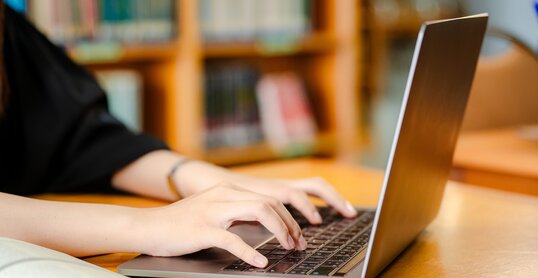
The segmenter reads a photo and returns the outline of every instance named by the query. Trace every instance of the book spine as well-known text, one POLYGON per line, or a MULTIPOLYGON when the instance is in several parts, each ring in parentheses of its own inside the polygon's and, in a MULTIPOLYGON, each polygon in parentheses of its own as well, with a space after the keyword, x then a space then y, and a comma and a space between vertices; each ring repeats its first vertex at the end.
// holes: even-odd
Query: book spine
POLYGON ((11 5, 20 5, 24 3, 24 10, 28 9, 29 18, 52 40, 58 44, 68 45, 80 42, 110 42, 131 43, 168 41, 174 38, 177 30, 176 25, 177 18, 176 0, 28 0, 28 4, 22 0, 10 0, 11 5))
POLYGON ((311 0, 200 0, 199 16, 203 37, 207 42, 239 42, 261 40, 279 40, 282 38, 295 38, 303 36, 311 32, 312 21, 311 6, 311 0))
POLYGON ((205 145, 207 149, 230 148, 239 148, 257 143, 261 141, 262 137, 257 106, 256 93, 256 86, 258 79, 258 74, 256 70, 251 67, 242 65, 212 65, 207 68, 205 72, 204 88, 205 128, 204 132, 205 138, 205 145))

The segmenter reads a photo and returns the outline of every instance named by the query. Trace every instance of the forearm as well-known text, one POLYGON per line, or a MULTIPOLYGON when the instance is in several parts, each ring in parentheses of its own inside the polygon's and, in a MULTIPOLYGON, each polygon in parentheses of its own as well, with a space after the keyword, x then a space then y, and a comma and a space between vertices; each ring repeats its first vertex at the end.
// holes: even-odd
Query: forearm
MULTIPOLYGON (((172 201, 177 199, 168 187, 167 176, 175 163, 186 158, 171 151, 154 151, 143 156, 118 172, 113 176, 112 183, 116 188, 143 196, 147 196, 172 201)), ((177 169, 173 178, 181 195, 185 197, 206 189, 228 179, 234 175, 234 179, 241 177, 224 169, 205 162, 194 160, 182 165, 177 169)))
POLYGON ((0 193, 0 203, 2 207, 0 211, 0 236, 9 237, 29 242, 64 252, 76 256, 83 256, 115 252, 139 252, 135 216, 139 209, 109 205, 59 202, 47 201, 33 199, 0 193))

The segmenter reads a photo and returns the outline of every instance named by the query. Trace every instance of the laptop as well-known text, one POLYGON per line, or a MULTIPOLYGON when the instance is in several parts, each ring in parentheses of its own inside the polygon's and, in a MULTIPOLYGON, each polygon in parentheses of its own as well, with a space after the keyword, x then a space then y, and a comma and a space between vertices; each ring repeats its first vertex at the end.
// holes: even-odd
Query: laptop
POLYGON ((375 277, 411 243, 437 215, 442 199, 452 162, 452 157, 466 106, 488 18, 487 13, 460 18, 427 22, 423 24, 418 35, 413 58, 378 206, 374 209, 358 208, 358 216, 352 219, 343 218, 330 208, 319 208, 324 220, 321 225, 312 226, 294 210, 290 210, 300 225, 309 247, 304 251, 283 249, 272 235, 260 225, 244 224, 233 226, 230 230, 240 236, 269 259, 268 267, 262 269, 250 266, 224 250, 212 248, 184 256, 167 258, 142 255, 120 265, 117 270, 122 274, 130 276, 159 277, 258 277, 262 276, 277 277, 329 276, 340 277, 375 277))

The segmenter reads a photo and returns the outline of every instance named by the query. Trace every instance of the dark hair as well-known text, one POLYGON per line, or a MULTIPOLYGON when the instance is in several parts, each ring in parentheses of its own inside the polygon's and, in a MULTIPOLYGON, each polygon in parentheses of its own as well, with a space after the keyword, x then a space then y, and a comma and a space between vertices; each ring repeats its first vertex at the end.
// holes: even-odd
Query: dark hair
POLYGON ((6 108, 8 99, 8 92, 7 79, 5 69, 4 52, 3 48, 4 42, 4 5, 3 1, 0 1, 0 117, 2 116, 6 108))

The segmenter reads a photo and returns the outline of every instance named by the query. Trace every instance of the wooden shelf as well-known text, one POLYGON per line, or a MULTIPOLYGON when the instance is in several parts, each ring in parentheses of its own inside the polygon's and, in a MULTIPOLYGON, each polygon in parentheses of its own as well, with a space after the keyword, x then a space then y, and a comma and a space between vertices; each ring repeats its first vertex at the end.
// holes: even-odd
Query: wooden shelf
POLYGON ((262 40, 253 42, 223 43, 206 43, 203 47, 203 53, 206 58, 246 57, 257 56, 285 56, 301 54, 316 53, 321 53, 330 51, 336 48, 337 42, 335 37, 327 33, 315 33, 305 37, 280 41, 266 41, 262 40))
POLYGON ((336 146, 336 138, 334 134, 330 133, 322 133, 318 135, 316 144, 313 148, 302 153, 301 152, 288 154, 277 152, 265 143, 256 144, 238 148, 228 148, 208 150, 204 156, 204 160, 221 165, 233 165, 277 159, 285 157, 291 157, 309 155, 331 154, 334 153, 336 146))
POLYGON ((354 0, 324 1, 313 1, 312 32, 297 39, 261 40, 250 42, 220 43, 203 42, 200 20, 200 2, 193 0, 181 0, 176 6, 178 39, 172 42, 133 45, 111 44, 78 45, 66 51, 77 62, 93 70, 116 68, 127 68, 137 71, 143 76, 144 96, 144 114, 145 131, 164 139, 172 149, 195 159, 205 159, 221 165, 239 164, 285 157, 289 154, 276 153, 267 143, 238 148, 207 150, 204 146, 204 105, 203 94, 204 76, 208 59, 226 59, 226 63, 236 60, 247 60, 265 72, 279 72, 294 71, 303 79, 318 107, 321 128, 325 131, 319 137, 311 153, 318 154, 338 155, 356 150, 353 143, 360 128, 358 113, 359 102, 357 73, 360 66, 360 40, 357 24, 360 13, 357 8, 358 3, 354 0), (279 59, 264 59, 267 57, 279 59))
POLYGON ((171 59, 177 54, 180 43, 175 41, 170 42, 124 45, 117 43, 99 43, 81 44, 76 47, 68 48, 68 52, 71 58, 80 64, 86 65, 99 64, 117 64, 137 62, 142 62, 161 61, 171 59))

